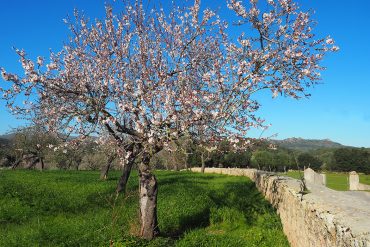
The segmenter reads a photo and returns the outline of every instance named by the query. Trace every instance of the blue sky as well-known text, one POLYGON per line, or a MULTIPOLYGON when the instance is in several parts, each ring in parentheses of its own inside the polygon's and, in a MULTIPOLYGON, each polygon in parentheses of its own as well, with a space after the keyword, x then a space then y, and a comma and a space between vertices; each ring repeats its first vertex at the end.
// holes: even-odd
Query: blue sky
MULTIPOLYGON (((370 1, 366 0, 349 1, 327 0, 323 1, 315 0, 299 0, 300 5, 305 9, 313 8, 316 12, 314 18, 319 22, 315 29, 317 34, 324 37, 329 34, 334 38, 341 49, 339 53, 331 54, 325 59, 324 64, 328 69, 322 73, 323 77, 322 83, 309 91, 313 95, 308 99, 296 100, 284 98, 272 99, 270 95, 261 96, 260 101, 262 105, 259 115, 265 118, 267 122, 273 125, 262 136, 267 137, 273 134, 278 134, 277 138, 299 137, 315 139, 321 139, 328 138, 346 145, 370 147, 370 20, 369 16, 370 8, 370 1)), ((50 48, 57 52, 68 38, 68 30, 62 20, 68 15, 72 15, 74 7, 82 10, 91 18, 104 16, 104 1, 92 0, 35 0, 31 1, 20 0, 16 1, 3 1, 0 10, 0 22, 2 26, 0 33, 0 67, 5 67, 8 71, 19 72, 18 59, 11 47, 24 48, 30 56, 34 58, 39 55, 47 56, 50 48)), ((3 102, 0 102, 0 134, 7 132, 12 127, 16 127, 24 123, 8 114, 3 102)), ((219 5, 226 6, 225 1, 208 1, 202 1, 202 5, 214 6, 219 5)), ((227 11, 223 11, 226 17, 231 13, 227 11)), ((255 131, 251 134, 255 136, 260 132, 255 131)))

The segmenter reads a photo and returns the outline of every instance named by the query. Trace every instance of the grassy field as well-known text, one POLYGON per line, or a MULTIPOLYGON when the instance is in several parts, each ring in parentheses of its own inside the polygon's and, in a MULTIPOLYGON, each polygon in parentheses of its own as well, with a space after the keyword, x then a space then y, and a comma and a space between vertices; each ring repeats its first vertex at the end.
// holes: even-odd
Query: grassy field
POLYGON ((370 174, 366 175, 362 174, 360 174, 360 183, 366 184, 370 185, 370 174))
MULTIPOLYGON (((348 177, 348 173, 341 173, 327 172, 326 175, 327 183, 327 187, 336 190, 341 191, 345 191, 349 190, 348 177)), ((369 184, 370 186, 370 175, 368 175, 360 174, 360 182, 365 184, 369 184)), ((289 171, 286 175, 293 178, 299 179, 300 176, 298 171, 289 171)), ((302 177, 303 176, 303 172, 301 172, 302 177)))
POLYGON ((274 210, 256 189, 253 183, 245 177, 239 177, 181 172, 157 172, 159 184, 158 213, 161 236, 152 241, 143 241, 136 237, 139 233, 137 188, 138 189, 137 175, 133 174, 130 179, 126 196, 115 199, 114 190, 119 173, 115 172, 108 181, 98 181, 99 172, 48 171, 44 172, 32 171, 0 171, 0 246, 109 246, 111 240, 114 246, 252 246, 289 246, 283 233, 280 221, 274 210))

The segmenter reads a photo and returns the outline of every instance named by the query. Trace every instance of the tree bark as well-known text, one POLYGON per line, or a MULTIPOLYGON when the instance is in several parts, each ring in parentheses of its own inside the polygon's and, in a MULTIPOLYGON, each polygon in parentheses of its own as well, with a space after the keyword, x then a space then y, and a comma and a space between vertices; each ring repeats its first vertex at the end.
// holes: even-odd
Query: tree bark
POLYGON ((187 171, 189 170, 188 161, 188 155, 190 154, 186 153, 185 154, 185 167, 187 171))
POLYGON ((102 169, 101 171, 100 178, 102 180, 106 180, 108 176, 108 173, 115 158, 115 155, 110 155, 108 158, 107 163, 102 169))
POLYGON ((201 156, 201 172, 204 173, 205 171, 205 163, 204 154, 202 151, 201 156))
POLYGON ((27 169, 31 169, 35 167, 37 163, 41 162, 40 161, 39 158, 35 158, 32 162, 27 168, 27 169))
POLYGON ((149 164, 150 158, 144 157, 143 156, 143 160, 139 166, 139 171, 140 193, 140 208, 141 230, 141 237, 145 239, 150 240, 159 234, 159 228, 157 218, 157 181, 155 176, 151 172, 149 168, 149 164))
POLYGON ((21 158, 17 160, 13 163, 12 168, 12 169, 16 169, 22 161, 24 159, 22 158, 21 158))
POLYGON ((179 171, 179 169, 177 161, 174 155, 172 155, 172 159, 174 167, 174 169, 175 171, 179 171))
POLYGON ((133 165, 136 159, 132 158, 125 163, 124 162, 122 174, 117 185, 116 192, 117 194, 121 193, 125 193, 127 184, 131 171, 133 165))
POLYGON ((40 158, 41 168, 41 170, 44 170, 45 166, 43 158, 40 158))
POLYGON ((82 162, 82 158, 78 158, 76 159, 75 160, 76 170, 78 171, 80 166, 82 162))

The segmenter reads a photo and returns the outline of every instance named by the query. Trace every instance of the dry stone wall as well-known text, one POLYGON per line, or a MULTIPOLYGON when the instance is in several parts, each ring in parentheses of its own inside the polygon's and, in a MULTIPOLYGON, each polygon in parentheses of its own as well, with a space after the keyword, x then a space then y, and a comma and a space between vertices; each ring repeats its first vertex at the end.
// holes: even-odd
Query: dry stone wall
MULTIPOLYGON (((366 212, 366 205, 359 204, 356 211, 356 205, 352 206, 340 206, 348 201, 352 201, 354 197, 344 192, 336 192, 324 187, 313 184, 309 187, 311 192, 305 196, 300 192, 301 188, 299 180, 286 177, 278 176, 265 172, 252 169, 206 168, 205 173, 213 173, 240 176, 246 176, 255 182, 257 188, 276 209, 281 219, 284 231, 292 247, 316 247, 325 246, 329 247, 333 246, 338 247, 350 246, 357 247, 370 247, 370 208, 366 212), (336 201, 331 205, 331 199, 336 201)), ((200 168, 191 168, 195 172, 200 172, 200 168)), ((364 201, 365 203, 370 201, 370 196, 364 201)), ((356 194, 356 198, 364 199, 356 194)))

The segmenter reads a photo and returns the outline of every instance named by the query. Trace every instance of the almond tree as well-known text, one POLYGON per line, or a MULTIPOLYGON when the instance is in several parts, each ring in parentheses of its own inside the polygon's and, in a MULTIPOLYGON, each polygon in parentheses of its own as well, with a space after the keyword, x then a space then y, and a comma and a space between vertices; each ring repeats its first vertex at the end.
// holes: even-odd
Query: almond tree
POLYGON ((26 168, 30 169, 35 168, 38 163, 41 170, 45 169, 45 157, 49 150, 47 146, 50 144, 55 144, 57 141, 55 137, 46 133, 44 129, 36 126, 30 126, 26 127, 17 129, 13 132, 14 136, 12 143, 13 143, 12 148, 14 153, 18 154, 19 157, 16 159, 12 165, 12 169, 16 169, 19 165, 23 163, 26 168))
POLYGON ((156 208, 157 194, 157 181, 149 166, 151 158, 159 151, 166 148, 170 142, 184 135, 195 136, 199 129, 205 130, 208 141, 214 143, 226 138, 238 148, 243 147, 238 142, 245 138, 250 128, 262 126, 263 121, 254 115, 260 104, 251 96, 264 89, 271 90, 274 96, 281 94, 297 98, 307 95, 306 88, 320 80, 320 62, 328 50, 337 50, 332 39, 315 39, 312 33, 313 22, 309 13, 301 12, 293 2, 288 0, 268 1, 267 12, 262 13, 255 0, 246 5, 238 1, 231 1, 227 4, 241 20, 239 24, 250 25, 251 29, 239 27, 249 33, 241 33, 237 40, 230 39, 227 34, 227 24, 208 8, 200 12, 200 0, 196 0, 192 6, 175 6, 170 10, 154 9, 145 12, 141 1, 137 0, 132 4, 126 3, 122 14, 114 14, 111 7, 107 6, 105 20, 91 23, 76 11, 74 20, 66 20, 72 33, 69 41, 60 52, 51 53, 49 62, 40 57, 33 63, 23 50, 16 50, 25 72, 23 78, 2 69, 2 77, 12 84, 2 87, 3 96, 13 113, 30 116, 33 120, 53 131, 63 131, 84 136, 107 131, 115 140, 120 160, 127 165, 130 160, 139 159, 141 234, 143 238, 150 239, 159 233, 156 208), (24 104, 19 104, 18 97, 25 98, 24 104))

